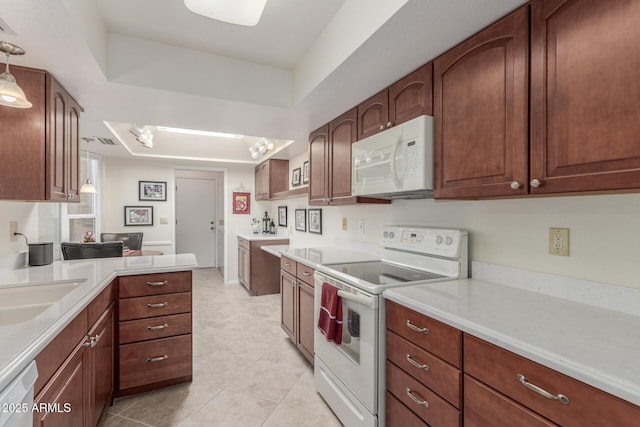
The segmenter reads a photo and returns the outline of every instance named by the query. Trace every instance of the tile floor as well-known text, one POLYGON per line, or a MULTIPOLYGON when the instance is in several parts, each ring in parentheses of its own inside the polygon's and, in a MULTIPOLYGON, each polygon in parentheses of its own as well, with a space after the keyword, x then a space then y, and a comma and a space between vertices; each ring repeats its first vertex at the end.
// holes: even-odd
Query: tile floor
POLYGON ((324 401, 315 391, 313 381, 313 369, 280 328, 280 294, 256 297, 250 297, 241 285, 224 285, 219 269, 199 269, 193 273, 193 312, 194 378, 193 382, 126 398, 118 399, 110 409, 104 427, 230 426, 235 427, 262 426, 266 427, 305 426, 331 427, 341 425, 324 401))

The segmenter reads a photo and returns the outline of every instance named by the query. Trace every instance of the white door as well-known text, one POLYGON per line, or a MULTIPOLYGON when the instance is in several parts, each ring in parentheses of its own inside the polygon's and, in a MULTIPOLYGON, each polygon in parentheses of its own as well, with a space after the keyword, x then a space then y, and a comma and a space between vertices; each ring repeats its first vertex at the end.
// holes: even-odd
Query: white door
POLYGON ((176 253, 192 253, 196 255, 199 268, 217 267, 217 259, 216 252, 217 246, 216 217, 217 179, 181 178, 176 178, 176 253))

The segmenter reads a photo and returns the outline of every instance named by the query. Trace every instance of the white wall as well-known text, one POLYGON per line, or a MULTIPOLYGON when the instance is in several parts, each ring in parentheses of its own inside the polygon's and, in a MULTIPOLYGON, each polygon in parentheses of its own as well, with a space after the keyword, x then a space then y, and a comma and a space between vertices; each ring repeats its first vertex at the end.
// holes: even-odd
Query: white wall
POLYGON ((0 256, 14 255, 27 250, 24 238, 19 236, 15 242, 10 241, 10 221, 18 221, 18 231, 26 235, 30 242, 37 242, 41 240, 39 235, 38 224, 38 204, 31 202, 6 202, 0 201, 0 223, 3 231, 0 234, 0 256))
POLYGON ((153 248, 168 253, 174 253, 174 211, 175 196, 174 174, 177 169, 210 170, 219 171, 225 175, 226 182, 221 183, 220 193, 224 201, 219 219, 226 218, 224 225, 226 250, 224 263, 225 279, 228 283, 237 280, 237 243, 236 232, 240 229, 251 227, 251 218, 262 218, 265 210, 272 212, 272 202, 256 202, 254 198, 254 166, 234 165, 230 167, 220 164, 154 160, 150 161, 136 159, 104 158, 103 190, 101 195, 102 205, 102 231, 144 231, 143 243, 157 241, 167 241, 168 245, 153 248), (124 227, 124 205, 149 205, 154 207, 154 226, 124 227), (167 181, 167 202, 138 201, 138 180, 159 181, 167 181), (252 194, 250 215, 233 215, 231 202, 233 189, 241 185, 252 194), (160 217, 166 218, 168 224, 160 224, 160 217))
POLYGON ((302 197, 282 201, 288 206, 288 221, 291 245, 296 247, 329 246, 338 238, 377 244, 381 226, 390 224, 421 225, 463 228, 470 232, 470 259, 530 270, 582 278, 640 288, 640 194, 621 194, 617 195, 578 196, 470 201, 436 201, 432 199, 395 201, 390 205, 368 205, 337 207, 322 207, 323 236, 294 231, 293 216, 295 208, 308 208, 306 198, 302 197), (563 257, 548 255, 548 227, 570 227, 570 257, 563 257), (358 233, 358 219, 365 219, 365 234, 358 233), (347 231, 341 231, 341 218, 347 218, 347 231))

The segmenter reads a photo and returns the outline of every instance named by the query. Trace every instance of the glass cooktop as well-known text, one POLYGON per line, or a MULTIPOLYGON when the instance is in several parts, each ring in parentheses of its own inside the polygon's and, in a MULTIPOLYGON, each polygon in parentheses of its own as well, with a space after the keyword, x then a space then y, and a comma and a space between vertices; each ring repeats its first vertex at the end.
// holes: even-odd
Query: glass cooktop
POLYGON ((378 285, 424 281, 446 277, 441 275, 425 271, 414 269, 380 261, 374 261, 372 262, 363 262, 327 265, 327 267, 372 284, 378 285))

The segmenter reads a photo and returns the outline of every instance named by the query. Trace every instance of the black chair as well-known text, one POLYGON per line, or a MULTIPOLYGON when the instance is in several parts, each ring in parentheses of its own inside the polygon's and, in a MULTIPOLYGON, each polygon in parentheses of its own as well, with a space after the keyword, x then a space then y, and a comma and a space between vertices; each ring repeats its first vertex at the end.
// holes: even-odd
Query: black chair
POLYGON ((94 243, 81 243, 61 242, 61 248, 64 260, 99 258, 118 257, 123 257, 123 248, 124 246, 122 241, 118 241, 114 242, 94 243))
POLYGON ((101 242, 123 241, 124 247, 131 250, 142 250, 143 232, 136 232, 132 233, 101 233, 100 238, 101 242))

